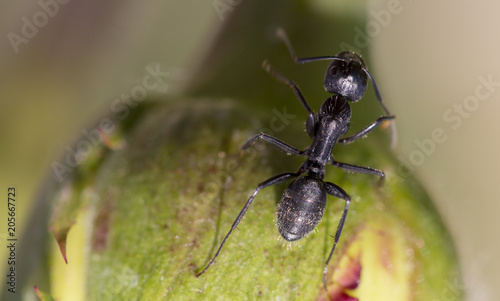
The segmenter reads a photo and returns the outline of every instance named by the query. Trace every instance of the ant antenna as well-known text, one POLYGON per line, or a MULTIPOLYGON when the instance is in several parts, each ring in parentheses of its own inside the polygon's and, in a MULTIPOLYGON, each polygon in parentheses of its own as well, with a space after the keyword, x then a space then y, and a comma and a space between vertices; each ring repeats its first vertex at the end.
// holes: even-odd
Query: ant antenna
POLYGON ((277 29, 276 33, 277 37, 281 39, 285 44, 286 45, 293 60, 297 63, 303 64, 305 63, 323 60, 340 60, 344 61, 344 59, 342 59, 336 56, 327 56, 311 57, 301 58, 297 57, 289 40, 284 30, 281 27, 277 29))
MULTIPOLYGON (((365 68, 363 68, 364 71, 370 79, 373 85, 376 96, 377 99, 384 111, 387 115, 391 115, 389 111, 383 102, 377 85, 373 77, 369 71, 365 68)), ((391 120, 390 123, 391 130, 390 149, 394 149, 397 143, 397 129, 395 125, 395 120, 391 120)))
POLYGON ((387 115, 391 115, 389 111, 385 105, 384 104, 378 88, 374 79, 369 71, 365 68, 363 68, 363 70, 367 75, 370 79, 373 85, 377 99, 380 104, 387 115))

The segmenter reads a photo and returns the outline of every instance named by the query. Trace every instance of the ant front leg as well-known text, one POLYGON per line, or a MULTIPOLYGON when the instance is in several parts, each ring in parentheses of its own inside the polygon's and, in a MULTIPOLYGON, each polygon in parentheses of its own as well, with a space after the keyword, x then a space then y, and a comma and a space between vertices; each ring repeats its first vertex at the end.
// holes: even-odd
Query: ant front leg
POLYGON ((325 291, 327 291, 326 278, 328 267, 329 262, 333 254, 343 229, 348 212, 351 199, 349 195, 341 188, 337 185, 333 183, 328 182, 324 182, 327 194, 344 199, 346 202, 345 206, 334 237, 334 243, 328 257, 324 267, 323 276, 323 284, 325 291))
POLYGON ((343 138, 338 140, 339 143, 346 144, 351 143, 365 136, 374 129, 385 121, 390 120, 394 120, 396 116, 381 116, 376 120, 363 129, 359 132, 351 136, 343 138))
POLYGON ((249 207, 260 190, 266 187, 277 184, 283 183, 292 178, 297 177, 300 173, 297 172, 293 173, 286 173, 275 176, 270 178, 265 181, 260 183, 257 187, 254 192, 247 201, 234 222, 229 231, 223 240, 216 253, 207 265, 201 272, 196 275, 197 278, 207 271, 209 267, 213 264, 215 260, 218 256, 226 241, 229 237, 233 231, 238 225, 244 216, 247 211, 249 207))
POLYGON ((258 140, 261 139, 273 145, 279 149, 280 150, 288 154, 301 155, 305 155, 307 151, 307 149, 302 151, 295 148, 276 138, 265 133, 260 133, 252 138, 243 145, 242 149, 244 150, 248 148, 252 145, 258 140))
POLYGON ((327 162, 345 171, 349 172, 365 174, 373 175, 381 177, 379 178, 378 185, 384 184, 383 183, 385 179, 385 174, 383 171, 369 167, 362 166, 344 163, 333 160, 333 158, 331 155, 329 162, 327 162))
POLYGON ((262 66, 267 73, 268 71, 268 73, 279 81, 289 86, 294 92, 308 113, 308 118, 311 120, 312 124, 315 124, 315 120, 313 111, 311 109, 302 93, 299 88, 295 83, 279 73, 275 71, 267 61, 262 62, 262 66))
POLYGON ((375 175, 381 177, 381 179, 385 179, 385 175, 383 171, 376 169, 368 167, 344 163, 333 160, 331 156, 330 159, 329 163, 339 168, 348 172, 367 174, 371 175, 375 175))

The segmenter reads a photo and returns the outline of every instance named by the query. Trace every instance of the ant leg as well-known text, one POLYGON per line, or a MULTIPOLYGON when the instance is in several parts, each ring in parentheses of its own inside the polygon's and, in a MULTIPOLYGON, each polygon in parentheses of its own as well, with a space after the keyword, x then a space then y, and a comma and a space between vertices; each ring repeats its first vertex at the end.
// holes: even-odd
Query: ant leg
POLYGON ((295 83, 274 70, 271 66, 267 61, 262 62, 262 66, 265 70, 268 73, 279 81, 289 86, 293 90, 297 97, 301 102, 304 107, 308 113, 309 118, 312 118, 313 123, 311 124, 315 124, 314 116, 313 112, 307 102, 305 98, 299 88, 295 83))
POLYGON ((260 133, 252 138, 243 145, 242 149, 244 150, 248 148, 252 145, 259 139, 261 139, 273 145, 279 149, 280 150, 288 154, 301 155, 305 155, 307 149, 302 151, 295 148, 276 138, 269 135, 265 133, 260 133))
POLYGON ((312 57, 298 58, 295 53, 291 44, 285 32, 282 28, 278 28, 276 32, 277 37, 281 39, 285 44, 293 60, 297 63, 302 63, 300 64, 311 62, 323 60, 344 60, 334 56, 324 56, 312 57))
POLYGON ((260 190, 266 187, 277 184, 283 183, 292 178, 296 177, 301 173, 296 172, 294 173, 286 173, 275 176, 270 178, 265 181, 261 182, 245 204, 243 208, 232 225, 231 228, 223 240, 216 253, 207 265, 201 272, 196 275, 197 278, 207 271, 208 268, 212 265, 219 254, 226 241, 229 237, 233 231, 238 225, 252 203, 254 199, 260 190))
POLYGON ((366 174, 379 176, 381 179, 385 179, 385 175, 383 171, 376 169, 368 167, 360 166, 351 164, 343 163, 336 161, 331 158, 330 159, 329 163, 343 170, 350 172, 366 174))
POLYGON ((351 199, 349 195, 341 188, 337 185, 329 182, 325 182, 326 192, 330 195, 340 198, 344 199, 346 202, 345 206, 334 237, 334 243, 327 259, 323 273, 323 284, 325 291, 327 291, 326 280, 327 271, 329 262, 334 252, 336 246, 338 242, 344 226, 348 211, 351 199))
POLYGON ((376 120, 363 129, 359 132, 351 136, 343 138, 338 140, 339 143, 346 144, 353 142, 363 137, 373 130, 378 126, 385 121, 390 120, 394 120, 396 116, 381 116, 376 120))

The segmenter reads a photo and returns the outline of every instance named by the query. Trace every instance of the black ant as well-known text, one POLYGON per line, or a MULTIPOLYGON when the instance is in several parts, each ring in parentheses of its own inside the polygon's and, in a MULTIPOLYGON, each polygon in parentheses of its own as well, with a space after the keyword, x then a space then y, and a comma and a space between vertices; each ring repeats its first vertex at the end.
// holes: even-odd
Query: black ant
POLYGON ((313 112, 296 84, 273 70, 265 60, 262 67, 276 79, 290 86, 309 114, 305 125, 307 134, 313 139, 312 145, 304 150, 299 150, 265 133, 261 133, 248 141, 242 148, 247 149, 257 141, 261 139, 273 145, 283 152, 307 157, 306 161, 302 164, 297 172, 285 173, 272 177, 260 183, 248 200, 234 222, 214 256, 207 265, 197 276, 203 274, 214 262, 231 233, 238 225, 260 190, 269 186, 282 183, 295 178, 284 192, 277 209, 277 226, 282 237, 288 241, 298 240, 308 235, 321 221, 326 206, 327 194, 333 196, 344 199, 346 203, 334 237, 334 243, 325 265, 323 273, 323 285, 326 291, 326 278, 328 265, 340 237, 346 218, 351 200, 350 196, 340 187, 333 183, 323 181, 324 177, 326 164, 330 164, 346 171, 379 176, 382 181, 385 177, 384 172, 373 168, 343 163, 334 160, 332 149, 336 143, 350 143, 363 137, 385 121, 395 119, 383 104, 377 87, 362 58, 354 52, 343 51, 334 56, 300 58, 296 57, 290 42, 283 30, 279 29, 277 35, 286 45, 292 57, 296 63, 304 63, 322 60, 332 60, 326 71, 324 83, 325 90, 333 95, 324 102, 317 113, 313 112), (368 77, 372 81, 377 98, 387 116, 382 116, 352 136, 344 137, 350 126, 351 110, 349 102, 356 102, 361 99, 366 90, 368 77))

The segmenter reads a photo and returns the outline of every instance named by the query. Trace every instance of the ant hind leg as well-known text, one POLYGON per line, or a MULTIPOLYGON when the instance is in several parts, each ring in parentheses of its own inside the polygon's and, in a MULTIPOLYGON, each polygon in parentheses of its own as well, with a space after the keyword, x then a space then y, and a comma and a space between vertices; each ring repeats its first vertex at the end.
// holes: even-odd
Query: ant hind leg
POLYGON ((329 182, 325 182, 325 187, 328 194, 336 197, 344 199, 346 203, 334 237, 334 243, 328 257, 324 267, 323 276, 323 285, 326 292, 327 290, 326 281, 326 277, 328 269, 328 265, 338 242, 343 229, 348 212, 351 199, 349 195, 341 188, 337 185, 329 182))
POLYGON ((260 190, 266 187, 277 184, 283 183, 292 178, 296 177, 301 173, 296 172, 294 173, 286 173, 275 176, 268 179, 260 183, 243 207, 236 219, 233 223, 229 231, 223 240, 216 253, 204 269, 195 276, 198 277, 205 273, 211 265, 212 265, 222 249, 226 241, 229 237, 233 231, 238 225, 244 216, 247 211, 249 207, 260 190))

